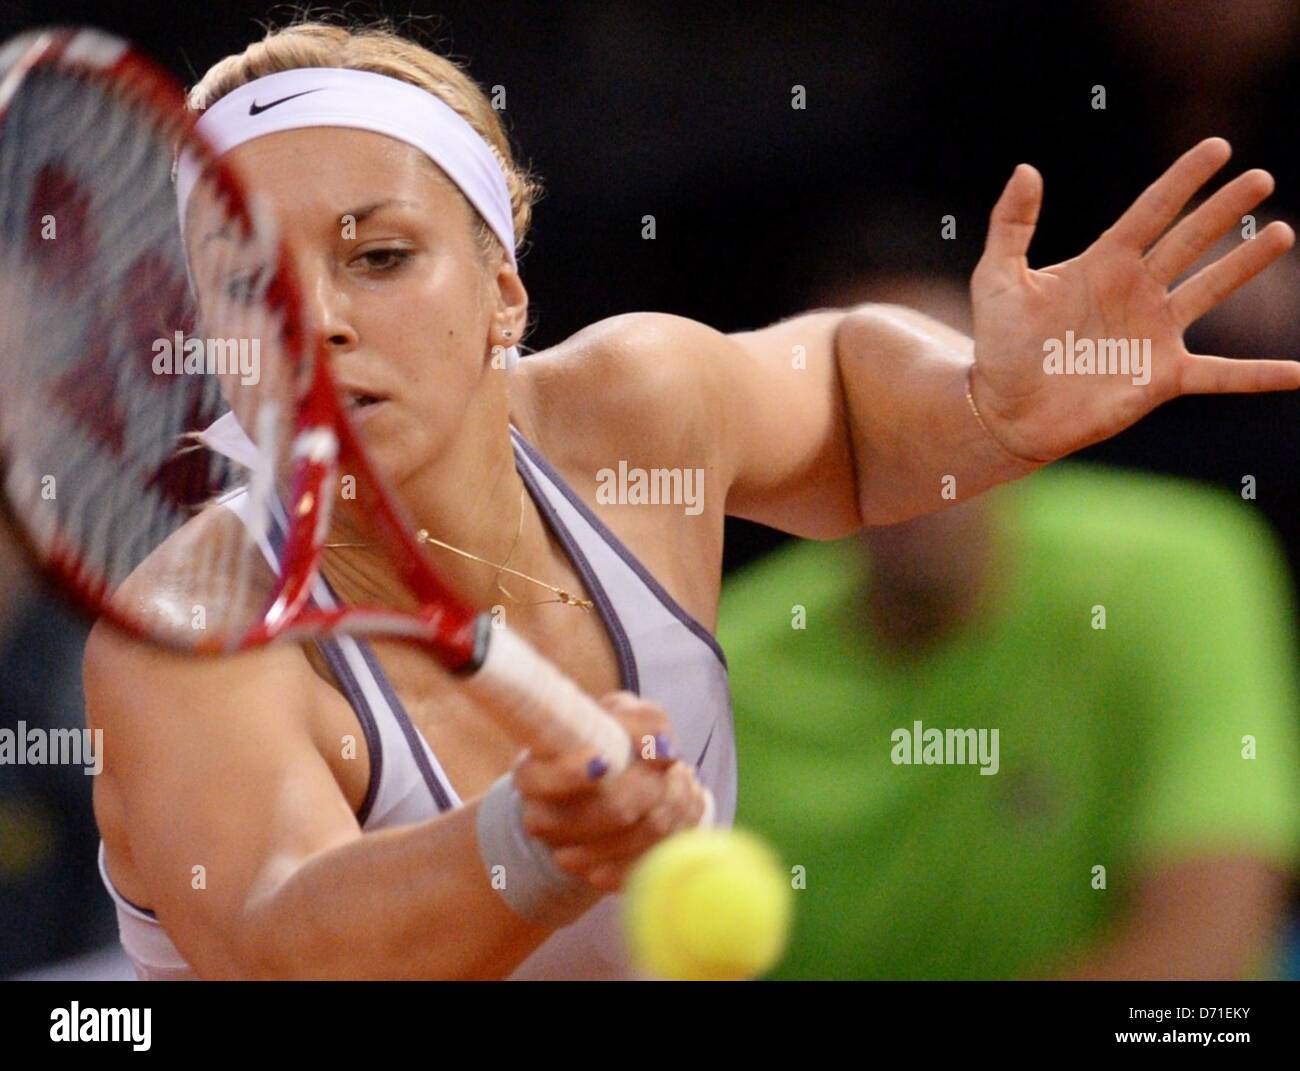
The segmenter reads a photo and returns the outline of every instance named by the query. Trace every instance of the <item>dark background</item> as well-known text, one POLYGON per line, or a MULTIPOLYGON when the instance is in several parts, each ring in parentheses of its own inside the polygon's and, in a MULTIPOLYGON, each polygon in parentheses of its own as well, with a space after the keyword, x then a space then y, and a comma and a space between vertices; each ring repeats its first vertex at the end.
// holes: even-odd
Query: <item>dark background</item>
MULTIPOLYGON (((758 4, 409 2, 347 5, 356 18, 388 15, 410 23, 424 43, 464 61, 480 85, 506 87, 505 121, 518 150, 546 183, 521 269, 532 300, 530 347, 541 350, 604 317, 636 310, 671 311, 728 331, 751 329, 819 305, 862 278, 897 274, 966 278, 980 255, 988 210, 1018 161, 1032 162, 1045 176, 1045 206, 1029 260, 1040 267, 1078 254, 1180 153, 1209 134, 1225 135, 1237 150, 1224 175, 1259 166, 1275 174, 1279 192, 1261 209, 1259 222, 1300 216, 1294 118, 1300 82, 1300 5, 1293 0, 1142 2, 758 4), (940 239, 940 217, 957 219, 956 240, 940 239), (640 237, 646 214, 657 219, 657 240, 640 237), (790 107, 795 84, 806 87, 806 109, 790 107), (1105 86, 1106 109, 1092 108, 1094 86, 1105 86)), ((1299 396, 1258 396, 1178 399, 1085 458, 1188 476, 1239 492, 1244 475, 1257 478, 1257 507, 1280 531, 1293 567, 1300 565, 1299 396)), ((262 21, 288 22, 293 9, 252 1, 82 4, 52 0, 0 0, 0 39, 49 23, 87 23, 133 39, 190 85, 214 62, 262 36, 262 21)), ((1232 356, 1300 357, 1300 256, 1294 252, 1188 334, 1189 349, 1232 356)), ((9 971, 112 938, 111 908, 92 875, 79 871, 67 879, 86 892, 83 925, 55 924, 59 939, 37 949, 28 935, 0 964, 9 971)), ((754 525, 732 521, 726 560, 730 570, 782 538, 754 525)), ((84 860, 95 844, 86 784, 76 784, 86 799, 59 804, 82 817, 59 856, 84 860)))
MULTIPOLYGON (((1030 263, 1042 266, 1080 253, 1177 155, 1205 135, 1225 135, 1237 151, 1225 174, 1261 165, 1277 177, 1278 191, 1260 215, 1295 217, 1300 190, 1293 117, 1300 86, 1300 32, 1293 0, 1138 2, 773 4, 409 2, 347 5, 350 15, 407 17, 426 41, 462 59, 479 84, 506 86, 505 119, 518 149, 546 181, 522 271, 532 299, 532 348, 543 349, 602 317, 635 310, 671 311, 728 331, 754 328, 813 306, 841 278, 889 270, 969 274, 981 251, 987 213, 1017 161, 1033 162, 1045 177, 1045 204, 1030 263), (938 219, 947 212, 957 218, 957 240, 940 240, 938 219), (657 217, 657 241, 640 238, 645 213, 657 217), (806 86, 807 109, 791 109, 791 86, 806 86), (1106 110, 1091 107, 1095 84, 1106 89, 1106 110)), ((1299 485, 1292 471, 1300 442, 1300 398, 1280 395, 1178 400, 1084 457, 1194 476, 1239 491, 1245 474, 1258 478, 1258 506, 1283 532, 1294 565, 1300 555, 1299 485)), ((210 64, 261 36, 260 21, 288 21, 292 8, 257 2, 88 4, 2 0, 0 37, 49 22, 87 22, 133 38, 190 85, 210 64)), ((1236 356, 1300 356, 1300 336, 1290 290, 1270 329, 1191 333, 1190 349, 1236 356)), ((727 558, 731 567, 771 543, 773 535, 737 521, 727 558)), ((1241 293, 1241 321, 1252 319, 1257 281, 1241 293)))

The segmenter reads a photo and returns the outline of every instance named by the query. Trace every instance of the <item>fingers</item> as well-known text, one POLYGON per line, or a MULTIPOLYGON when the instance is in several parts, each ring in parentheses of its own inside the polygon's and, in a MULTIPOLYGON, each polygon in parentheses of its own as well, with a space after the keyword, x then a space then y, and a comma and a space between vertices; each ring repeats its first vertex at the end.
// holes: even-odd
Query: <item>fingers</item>
POLYGON ((595 792, 608 767, 593 749, 545 760, 527 754, 513 767, 512 776, 516 788, 525 799, 569 800, 595 792))
POLYGON ((704 813, 706 792, 683 765, 677 764, 669 776, 676 787, 634 826, 618 836, 557 849, 553 856, 562 867, 585 877, 594 886, 608 892, 620 891, 631 869, 648 850, 678 830, 697 827, 704 813))
POLYGON ((646 851, 674 831, 698 825, 705 813, 708 795, 690 767, 678 760, 666 711, 629 693, 616 693, 601 700, 601 705, 621 724, 633 742, 633 762, 617 776, 593 776, 590 752, 543 759, 527 754, 514 768, 513 780, 522 798, 523 831, 549 845, 556 864, 605 891, 619 890, 629 868, 646 851))
POLYGON ((1231 359, 1215 356, 1192 355, 1182 373, 1181 394, 1248 393, 1300 389, 1300 362, 1288 360, 1231 359))
POLYGON ((1266 170, 1254 169, 1241 175, 1222 188, 1160 239, 1144 259, 1150 272, 1157 281, 1166 286, 1195 263, 1198 258, 1227 232, 1240 225, 1241 218, 1273 192, 1274 180, 1266 170))
POLYGON ((1038 171, 1030 165, 1021 163, 1017 166, 992 211, 985 249, 979 266, 984 272, 1017 270, 1025 267, 1027 251, 1035 230, 1042 199, 1042 178, 1038 171))
POLYGON ((1200 271, 1180 285, 1170 294, 1168 304, 1170 313, 1180 330, 1184 329, 1268 266, 1294 244, 1295 234, 1287 224, 1275 221, 1260 231, 1254 239, 1244 241, 1231 252, 1200 271))
POLYGON ((526 832, 555 844, 576 843, 616 833, 624 833, 665 797, 665 773, 671 773, 674 783, 685 773, 690 781, 690 772, 677 761, 677 750, 666 711, 629 693, 613 693, 599 702, 626 731, 633 744, 632 763, 618 776, 606 777, 607 770, 593 751, 543 759, 527 754, 513 769, 513 780, 524 801, 523 816, 526 832))
POLYGON ((635 761, 616 781, 598 786, 587 794, 555 799, 545 799, 523 794, 522 818, 525 831, 553 845, 574 844, 613 834, 622 834, 638 822, 663 797, 668 770, 635 761))
POLYGON ((1185 153, 1159 178, 1147 188, 1106 233, 1112 241, 1140 252, 1153 243, 1178 216, 1197 190, 1229 160, 1232 150, 1226 139, 1216 137, 1204 140, 1185 153))
POLYGON ((647 702, 634 694, 625 692, 616 692, 600 700, 601 704, 623 727, 631 740, 634 757, 644 761, 666 763, 674 761, 678 758, 677 747, 673 738, 671 724, 666 713, 661 707, 647 702))
MULTIPOLYGON (((595 751, 584 751, 543 759, 528 753, 513 769, 515 787, 525 796, 561 800, 592 793, 608 770, 595 751)), ((625 730, 633 744, 633 759, 658 757, 663 762, 675 757, 669 719, 663 709, 630 693, 616 692, 599 700, 600 704, 625 730)))
POLYGON ((612 698, 604 705, 639 742, 631 765, 616 778, 592 778, 579 757, 568 760, 525 761, 516 768, 514 782, 524 800, 522 815, 525 831, 554 845, 576 844, 611 835, 623 836, 649 812, 666 801, 674 804, 696 784, 692 771, 675 759, 675 745, 667 729, 667 718, 662 709, 635 699, 612 698))
MULTIPOLYGON (((601 816, 593 811, 587 834, 581 837, 569 837, 567 829, 561 833, 562 840, 551 841, 553 856, 560 865, 586 869, 601 862, 633 860, 676 830, 698 824, 704 805, 704 791, 689 768, 680 763, 661 774, 656 790, 633 820, 611 832, 601 832, 601 816)), ((575 817, 575 822, 585 821, 575 817)))

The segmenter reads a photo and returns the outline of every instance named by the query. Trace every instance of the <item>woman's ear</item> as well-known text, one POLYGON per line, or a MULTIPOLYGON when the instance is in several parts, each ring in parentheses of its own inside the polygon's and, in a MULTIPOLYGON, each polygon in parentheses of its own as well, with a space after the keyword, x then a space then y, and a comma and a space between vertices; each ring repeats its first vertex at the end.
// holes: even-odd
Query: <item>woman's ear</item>
POLYGON ((509 340, 504 343, 508 346, 517 345, 522 339, 527 328, 528 295, 518 271, 503 256, 495 273, 494 329, 504 336, 506 331, 512 332, 509 340))

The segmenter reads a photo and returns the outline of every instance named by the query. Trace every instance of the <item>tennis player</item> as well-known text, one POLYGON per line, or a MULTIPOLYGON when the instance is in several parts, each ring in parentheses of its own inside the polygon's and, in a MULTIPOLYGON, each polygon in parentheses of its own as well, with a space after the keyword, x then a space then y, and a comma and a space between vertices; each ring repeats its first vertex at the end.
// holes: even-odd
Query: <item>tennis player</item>
MULTIPOLYGON (((985 252, 972 278, 973 340, 901 307, 826 309, 732 336, 676 315, 632 312, 594 324, 552 349, 518 360, 529 304, 516 259, 536 194, 484 93, 453 63, 385 29, 303 24, 280 30, 208 70, 189 98, 206 136, 273 206, 308 298, 310 328, 326 345, 364 442, 425 534, 438 570, 473 604, 500 607, 512 626, 596 697, 630 733, 640 758, 615 777, 584 753, 544 762, 528 756, 421 653, 397 642, 346 639, 278 646, 213 661, 163 654, 98 626, 85 652, 88 721, 104 731, 106 768, 94 787, 103 877, 117 905, 123 943, 142 978, 633 978, 618 931, 618 895, 631 865, 659 840, 701 821, 708 788, 724 825, 735 815, 736 771, 725 659, 711 633, 718 601, 724 515, 743 516, 807 538, 832 538, 939 509, 1116 433, 1177 394, 1296 389, 1300 367, 1289 361, 1236 361, 1187 353, 1184 328, 1291 247, 1294 234, 1279 222, 1171 290, 1171 283, 1273 188, 1262 170, 1237 176, 1178 224, 1179 211, 1231 155, 1223 139, 1208 139, 1186 153, 1079 258, 1035 272, 1025 262, 1042 194, 1038 172, 1020 164, 993 209, 985 252), (1113 341, 1133 342, 1132 366, 1105 365, 1113 341), (1103 375, 1082 356, 1079 340, 1098 347, 1103 375), (1046 372, 1045 339, 1069 358, 1046 372), (682 494, 640 496, 646 478, 682 494)), ((364 540, 330 547, 319 600, 399 601, 402 585, 364 540)), ((200 233, 186 202, 194 181, 182 161, 176 176, 181 220, 197 288, 247 285, 208 271, 222 235, 200 233)), ((193 612, 172 568, 152 563, 132 577, 133 591, 159 614, 193 612)), ((233 416, 207 430, 203 441, 237 459, 248 444, 233 416)), ((238 495, 190 523, 245 524, 238 495)))

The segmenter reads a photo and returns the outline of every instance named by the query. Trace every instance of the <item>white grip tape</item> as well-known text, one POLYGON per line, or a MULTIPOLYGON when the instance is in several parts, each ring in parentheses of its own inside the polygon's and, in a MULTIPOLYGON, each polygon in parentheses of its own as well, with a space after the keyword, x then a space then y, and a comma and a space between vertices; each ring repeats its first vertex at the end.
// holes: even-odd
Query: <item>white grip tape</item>
POLYGON ((478 670, 465 679, 467 689, 478 696, 512 736, 541 756, 554 756, 592 748, 607 762, 610 774, 620 774, 630 763, 632 744, 624 728, 559 669, 537 653, 524 639, 506 628, 494 628, 491 632, 486 656, 478 670))

